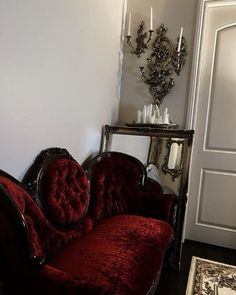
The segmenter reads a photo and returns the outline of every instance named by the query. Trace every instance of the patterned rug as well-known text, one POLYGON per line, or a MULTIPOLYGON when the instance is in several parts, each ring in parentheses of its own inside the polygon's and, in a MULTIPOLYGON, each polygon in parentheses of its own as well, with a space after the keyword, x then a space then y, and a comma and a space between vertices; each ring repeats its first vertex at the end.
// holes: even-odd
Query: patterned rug
POLYGON ((236 295, 236 266, 219 263, 214 261, 208 260, 193 256, 190 269, 188 280, 186 295, 236 295))

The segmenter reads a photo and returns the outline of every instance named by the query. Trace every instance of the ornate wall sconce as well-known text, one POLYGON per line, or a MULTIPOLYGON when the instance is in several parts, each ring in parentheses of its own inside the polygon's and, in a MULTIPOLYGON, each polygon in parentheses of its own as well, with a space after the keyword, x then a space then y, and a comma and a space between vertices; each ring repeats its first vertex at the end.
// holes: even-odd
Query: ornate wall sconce
POLYGON ((182 174, 183 169, 182 165, 183 159, 183 140, 179 139, 169 139, 168 138, 166 148, 167 146, 167 154, 164 160, 164 164, 162 166, 162 170, 166 175, 167 173, 171 175, 173 182, 176 178, 182 174))
MULTIPOLYGON (((142 66, 139 69, 144 82, 149 85, 149 89, 154 101, 154 104, 160 105, 163 101, 164 97, 169 93, 175 84, 173 74, 174 71, 178 77, 186 61, 185 57, 188 54, 187 49, 187 44, 186 39, 182 36, 183 32, 183 27, 181 30, 176 46, 174 46, 170 40, 166 35, 168 29, 162 23, 156 31, 156 35, 157 35, 152 44, 152 51, 147 60, 147 64, 146 68, 142 66)), ((136 54, 139 58, 148 48, 148 46, 153 37, 154 30, 150 29, 149 32, 149 38, 147 32, 143 33, 145 26, 143 20, 137 31, 136 48, 131 44, 130 23, 129 24, 129 34, 126 36, 128 45, 131 49, 131 54, 136 54)))

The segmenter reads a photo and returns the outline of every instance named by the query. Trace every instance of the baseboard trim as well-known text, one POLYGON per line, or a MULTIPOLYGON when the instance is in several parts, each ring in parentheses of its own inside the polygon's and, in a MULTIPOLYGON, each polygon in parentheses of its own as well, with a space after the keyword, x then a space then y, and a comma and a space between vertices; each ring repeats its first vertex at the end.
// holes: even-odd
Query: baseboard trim
POLYGON ((186 239, 184 240, 184 244, 189 245, 203 246, 214 249, 218 249, 226 251, 232 253, 236 253, 236 250, 234 249, 229 248, 225 247, 217 246, 219 245, 210 244, 202 242, 186 239))

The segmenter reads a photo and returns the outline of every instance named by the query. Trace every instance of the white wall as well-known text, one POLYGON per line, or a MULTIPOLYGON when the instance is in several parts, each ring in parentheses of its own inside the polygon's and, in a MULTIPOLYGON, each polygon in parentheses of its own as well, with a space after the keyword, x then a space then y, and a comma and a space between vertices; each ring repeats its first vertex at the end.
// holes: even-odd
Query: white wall
POLYGON ((119 65, 120 35, 121 35, 123 0, 88 0, 84 1, 74 0, 0 0, 0 141, 1 145, 0 160, 0 168, 20 179, 38 152, 45 148, 55 146, 67 148, 80 163, 92 152, 98 150, 102 124, 116 122, 119 99, 117 84, 119 65))
MULTIPOLYGON (((184 27, 184 36, 187 40, 189 48, 189 54, 187 57, 187 62, 179 77, 174 74, 175 81, 175 85, 169 94, 164 98, 164 102, 161 106, 161 111, 168 107, 170 114, 170 119, 181 127, 185 127, 187 111, 191 66, 196 17, 197 0, 127 0, 127 13, 132 12, 132 20, 131 33, 134 42, 138 26, 143 19, 147 26, 147 30, 149 29, 150 17, 150 7, 153 6, 154 26, 154 31, 162 22, 168 28, 167 35, 172 41, 176 43, 181 27, 184 27)), ((121 93, 121 99, 119 117, 120 124, 129 123, 136 119, 136 113, 138 109, 142 109, 144 104, 150 104, 152 100, 148 87, 142 80, 139 73, 139 66, 145 65, 147 56, 139 58, 135 55, 132 55, 127 44, 125 44, 124 52, 123 71, 121 93)))

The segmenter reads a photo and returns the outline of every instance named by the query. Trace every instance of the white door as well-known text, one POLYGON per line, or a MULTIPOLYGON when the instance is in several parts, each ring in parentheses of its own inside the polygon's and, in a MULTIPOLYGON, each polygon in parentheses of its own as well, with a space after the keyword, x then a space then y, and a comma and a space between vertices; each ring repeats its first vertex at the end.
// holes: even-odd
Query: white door
POLYGON ((193 148, 190 179, 189 199, 185 238, 222 246, 236 249, 236 1, 211 1, 201 0, 198 28, 198 39, 194 62, 195 70, 193 75, 192 88, 193 102, 192 106, 193 124, 195 131, 195 136, 193 148))

